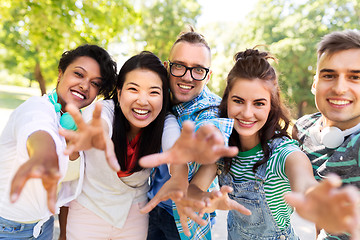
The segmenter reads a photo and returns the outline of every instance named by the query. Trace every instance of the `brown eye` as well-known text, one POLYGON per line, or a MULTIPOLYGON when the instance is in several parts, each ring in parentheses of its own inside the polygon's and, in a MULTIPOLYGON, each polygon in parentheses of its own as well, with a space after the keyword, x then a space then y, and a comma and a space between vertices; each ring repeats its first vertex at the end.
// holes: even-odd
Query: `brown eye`
POLYGON ((102 85, 97 82, 91 82, 92 85, 98 88, 102 85))
POLYGON ((327 79, 333 79, 334 77, 334 75, 328 74, 324 75, 323 74, 322 78, 327 79))
POLYGON ((203 74, 205 71, 205 69, 201 68, 194 68, 195 72, 199 74, 203 74))
POLYGON ((256 101, 255 106, 263 106, 266 105, 262 102, 257 102, 256 101))
POLYGON ((75 76, 76 74, 77 76, 82 78, 83 76, 83 74, 79 72, 74 72, 75 76))
POLYGON ((359 80, 360 78, 359 76, 350 76, 350 79, 353 80, 359 80))

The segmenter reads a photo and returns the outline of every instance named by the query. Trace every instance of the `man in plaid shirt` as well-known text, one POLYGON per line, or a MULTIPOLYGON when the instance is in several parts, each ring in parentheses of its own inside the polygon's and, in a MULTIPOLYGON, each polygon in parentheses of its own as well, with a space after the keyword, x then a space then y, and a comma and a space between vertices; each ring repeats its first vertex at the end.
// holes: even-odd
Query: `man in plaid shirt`
MULTIPOLYGON (((221 98, 210 91, 206 85, 210 79, 211 72, 210 68, 211 58, 210 48, 202 35, 192 30, 188 32, 182 33, 174 43, 170 52, 169 60, 164 63, 169 72, 171 95, 172 93, 172 113, 175 115, 181 129, 185 120, 190 120, 194 122, 196 131, 202 126, 208 124, 212 124, 221 131, 225 146, 232 130, 233 122, 231 119, 218 118, 218 108, 221 98)), ((148 194, 149 198, 152 199, 148 206, 154 206, 155 203, 159 203, 150 213, 148 236, 148 240, 157 239, 211 239, 211 220, 213 216, 206 214, 198 221, 206 224, 202 226, 186 217, 188 216, 193 218, 195 213, 191 213, 187 212, 187 206, 177 206, 170 200, 160 202, 166 193, 159 193, 160 189, 165 183, 170 184, 170 177, 169 170, 167 165, 162 165, 156 168, 152 176, 151 189, 148 194)), ((186 165, 186 171, 188 171, 188 179, 190 182, 197 171, 206 171, 207 165, 202 165, 192 162, 186 165)), ((189 182, 187 180, 185 185, 180 181, 174 182, 180 190, 182 186, 185 194, 189 182)), ((176 171, 171 165, 170 170, 173 179, 179 172, 182 166, 176 166, 176 171)), ((218 184, 214 182, 209 190, 215 187, 218 184)))

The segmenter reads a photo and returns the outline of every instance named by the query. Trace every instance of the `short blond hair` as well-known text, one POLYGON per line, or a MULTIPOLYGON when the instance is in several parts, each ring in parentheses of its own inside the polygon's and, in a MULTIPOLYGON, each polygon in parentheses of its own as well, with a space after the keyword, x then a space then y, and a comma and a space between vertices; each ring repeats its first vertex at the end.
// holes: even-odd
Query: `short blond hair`
POLYGON ((179 34, 177 39, 172 46, 171 51, 175 45, 180 42, 186 42, 194 44, 198 44, 196 43, 203 44, 210 52, 210 48, 209 45, 205 39, 205 37, 201 34, 195 31, 194 27, 190 25, 188 26, 190 30, 182 32, 179 34))

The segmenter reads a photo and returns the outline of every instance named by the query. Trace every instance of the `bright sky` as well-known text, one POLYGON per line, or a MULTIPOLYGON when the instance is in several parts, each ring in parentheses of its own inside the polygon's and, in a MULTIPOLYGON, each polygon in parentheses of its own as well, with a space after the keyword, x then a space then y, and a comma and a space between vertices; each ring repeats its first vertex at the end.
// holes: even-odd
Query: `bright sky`
POLYGON ((198 1, 202 7, 202 15, 198 18, 198 22, 199 26, 201 26, 206 23, 224 21, 234 21, 238 22, 244 19, 244 18, 254 7, 257 1, 258 0, 198 0, 198 1))
MULTIPOLYGON (((198 17, 197 26, 196 28, 199 29, 204 25, 214 22, 233 22, 235 23, 243 20, 249 12, 253 9, 255 5, 258 0, 198 0, 198 2, 201 6, 202 15, 198 17)), ((123 56, 122 52, 122 48, 116 45, 113 49, 112 47, 109 51, 115 56, 118 63, 119 67, 128 59, 128 56, 123 56)), ((140 0, 134 0, 135 5, 140 4, 140 0)), ((206 31, 203 32, 203 34, 207 35, 206 31)))

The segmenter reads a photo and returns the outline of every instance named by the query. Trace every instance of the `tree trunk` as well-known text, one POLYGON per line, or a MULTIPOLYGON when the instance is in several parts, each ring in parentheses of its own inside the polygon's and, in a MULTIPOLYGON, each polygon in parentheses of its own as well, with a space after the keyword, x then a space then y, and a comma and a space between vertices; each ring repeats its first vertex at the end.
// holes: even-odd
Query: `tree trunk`
POLYGON ((307 102, 303 100, 304 101, 301 101, 298 105, 298 119, 304 115, 304 109, 307 105, 307 102))
POLYGON ((47 94, 46 93, 46 86, 45 81, 42 75, 41 70, 40 63, 38 62, 36 62, 35 71, 35 79, 39 82, 39 86, 41 91, 41 95, 47 94))

